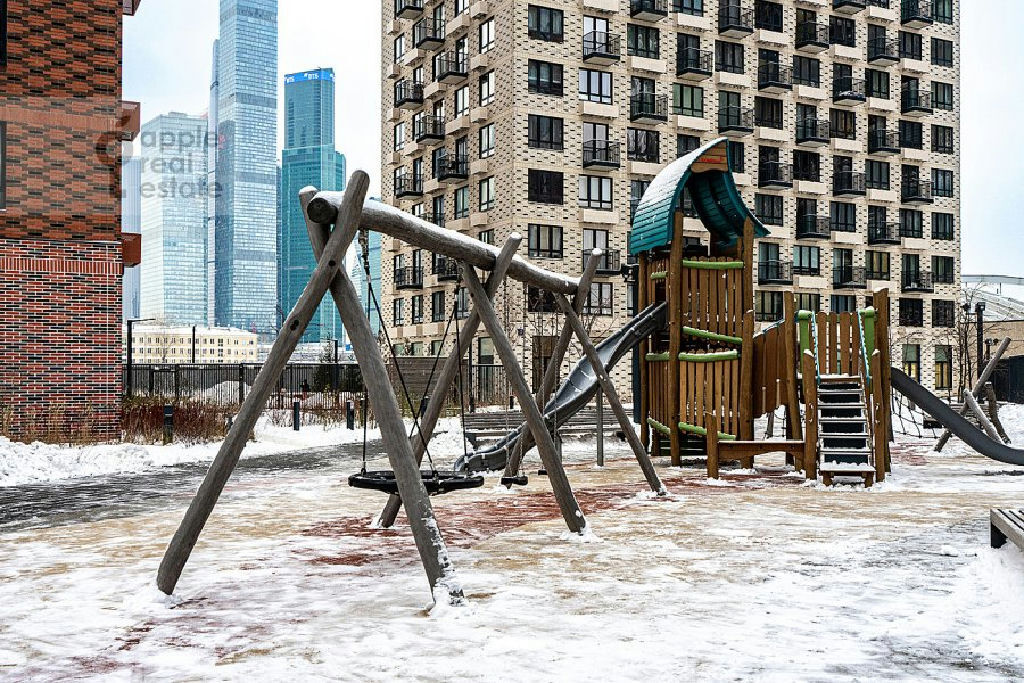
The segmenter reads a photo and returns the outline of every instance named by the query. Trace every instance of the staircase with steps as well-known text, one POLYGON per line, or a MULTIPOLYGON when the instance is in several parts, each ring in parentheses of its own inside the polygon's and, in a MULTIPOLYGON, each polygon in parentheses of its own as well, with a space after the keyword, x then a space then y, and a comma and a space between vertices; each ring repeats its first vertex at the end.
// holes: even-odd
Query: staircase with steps
POLYGON ((868 427, 865 393, 861 378, 857 376, 835 375, 821 377, 818 389, 819 437, 818 451, 819 455, 818 469, 825 485, 831 485, 834 476, 864 477, 866 487, 873 484, 875 472, 871 436, 868 427))

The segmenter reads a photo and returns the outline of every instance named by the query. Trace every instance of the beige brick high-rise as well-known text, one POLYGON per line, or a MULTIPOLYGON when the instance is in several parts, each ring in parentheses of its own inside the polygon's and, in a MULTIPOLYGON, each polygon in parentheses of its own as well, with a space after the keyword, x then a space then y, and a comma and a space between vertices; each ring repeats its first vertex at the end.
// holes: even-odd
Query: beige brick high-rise
MULTIPOLYGON (((772 233, 759 243, 755 305, 759 320, 766 323, 782 312, 781 293, 795 290, 801 307, 828 311, 863 306, 870 291, 888 286, 893 293, 894 357, 916 366, 925 386, 944 388, 942 358, 955 356, 954 319, 959 291, 959 0, 545 0, 383 0, 383 200, 466 234, 499 244, 514 230, 530 240, 530 258, 550 269, 579 274, 584 246, 606 246, 610 250, 588 312, 597 339, 620 327, 630 316, 628 286, 618 269, 626 260, 631 207, 660 168, 698 144, 723 135, 729 137, 743 197, 772 233)), ((387 238, 382 259, 384 316, 401 352, 428 354, 439 341, 458 294, 448 266, 387 238)), ((561 322, 545 310, 544 296, 511 283, 498 296, 498 307, 535 379, 561 322)), ((697 218, 689 219, 694 248, 708 237, 697 218)), ((474 362, 488 361, 487 341, 474 346, 474 362)), ((630 372, 625 361, 615 374, 623 386, 630 372)))

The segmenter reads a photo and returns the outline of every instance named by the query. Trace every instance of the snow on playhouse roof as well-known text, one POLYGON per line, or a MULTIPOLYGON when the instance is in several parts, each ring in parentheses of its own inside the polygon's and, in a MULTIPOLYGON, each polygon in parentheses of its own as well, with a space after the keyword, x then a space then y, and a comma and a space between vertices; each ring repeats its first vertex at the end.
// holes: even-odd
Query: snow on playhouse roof
POLYGON ((715 140, 676 160, 661 171, 651 183, 641 199, 634 217, 629 247, 630 254, 639 254, 671 243, 674 225, 673 217, 679 205, 684 188, 688 189, 698 214, 704 225, 724 248, 733 245, 742 233, 745 220, 749 218, 753 221, 756 237, 766 237, 769 233, 743 202, 734 183, 727 137, 715 140))

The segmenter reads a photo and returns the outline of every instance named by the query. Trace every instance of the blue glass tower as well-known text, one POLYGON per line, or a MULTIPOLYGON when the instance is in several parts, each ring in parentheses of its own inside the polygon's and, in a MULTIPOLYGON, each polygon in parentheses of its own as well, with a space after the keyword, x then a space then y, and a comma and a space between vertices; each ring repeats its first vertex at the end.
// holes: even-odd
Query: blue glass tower
POLYGON ((277 330, 277 286, 276 227, 277 189, 276 170, 278 35, 278 0, 220 0, 220 36, 216 46, 216 105, 217 128, 215 238, 214 250, 215 316, 217 324, 269 334, 277 330))
MULTIPOLYGON (((298 198, 299 191, 308 185, 324 190, 344 190, 347 167, 345 157, 335 149, 335 74, 333 69, 322 68, 285 76, 284 93, 284 145, 281 168, 280 245, 279 307, 286 314, 291 311, 309 280, 316 265, 298 198)), ((329 294, 317 311, 303 338, 302 342, 319 342, 331 339, 344 340, 342 321, 329 294)))

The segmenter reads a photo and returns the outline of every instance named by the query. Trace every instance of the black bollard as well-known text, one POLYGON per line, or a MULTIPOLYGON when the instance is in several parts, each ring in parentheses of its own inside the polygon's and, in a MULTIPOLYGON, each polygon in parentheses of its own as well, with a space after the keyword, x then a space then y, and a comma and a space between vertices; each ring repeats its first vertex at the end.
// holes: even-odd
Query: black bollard
POLYGON ((347 401, 346 416, 346 428, 349 430, 355 430, 355 408, 352 400, 347 401))
POLYGON ((293 396, 293 427, 294 431, 300 431, 300 408, 301 402, 299 396, 293 396))
POLYGON ((163 440, 164 444, 170 444, 173 440, 173 430, 174 408, 173 404, 166 404, 164 407, 164 425, 163 440))

